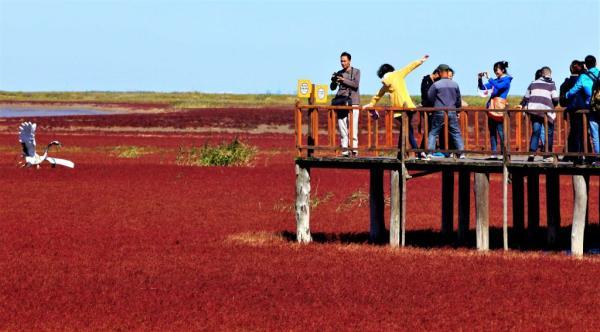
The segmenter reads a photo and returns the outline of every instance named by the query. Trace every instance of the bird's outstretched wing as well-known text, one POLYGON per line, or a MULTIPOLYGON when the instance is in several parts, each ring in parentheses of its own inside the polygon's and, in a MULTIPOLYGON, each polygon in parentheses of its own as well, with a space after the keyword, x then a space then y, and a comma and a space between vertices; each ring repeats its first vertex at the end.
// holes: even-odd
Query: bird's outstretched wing
POLYGON ((29 122, 23 122, 19 127, 19 141, 22 145, 23 151, 25 157, 34 157, 36 152, 36 143, 35 138, 36 124, 29 122))
POLYGON ((47 161, 52 164, 53 168, 55 165, 59 165, 64 166, 70 168, 74 168, 75 166, 75 164, 71 161, 63 159, 50 157, 47 157, 46 160, 47 161))

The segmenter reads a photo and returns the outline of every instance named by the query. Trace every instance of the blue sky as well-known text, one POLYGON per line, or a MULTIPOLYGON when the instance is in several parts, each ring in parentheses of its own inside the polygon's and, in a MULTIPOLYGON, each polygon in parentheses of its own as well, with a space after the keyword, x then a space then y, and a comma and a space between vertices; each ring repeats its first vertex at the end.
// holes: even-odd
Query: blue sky
POLYGON ((536 69, 544 65, 553 67, 556 82, 568 75, 569 61, 593 54, 600 59, 600 0, 555 1, 310 1, 194 1, 174 0, 54 1, 0 0, 0 90, 15 91, 183 91, 257 93, 295 93, 297 79, 305 78, 317 83, 327 83, 331 73, 339 68, 339 54, 344 50, 353 54, 353 65, 362 70, 361 93, 375 93, 380 85, 375 73, 380 64, 387 62, 398 68, 428 53, 431 59, 407 78, 409 91, 418 95, 421 78, 440 63, 447 63, 456 70, 456 79, 464 94, 476 94, 476 72, 487 70, 498 60, 507 60, 510 64, 509 72, 515 77, 511 94, 523 94, 536 69))

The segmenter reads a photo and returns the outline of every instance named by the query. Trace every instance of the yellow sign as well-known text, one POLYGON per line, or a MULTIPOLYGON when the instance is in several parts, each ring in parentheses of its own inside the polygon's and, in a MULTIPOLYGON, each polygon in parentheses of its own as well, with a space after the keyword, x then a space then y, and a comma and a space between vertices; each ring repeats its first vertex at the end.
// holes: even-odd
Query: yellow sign
POLYGON ((314 93, 315 103, 327 103, 328 90, 328 86, 325 84, 317 84, 319 85, 315 85, 315 91, 314 93))
POLYGON ((310 80, 298 80, 297 92, 297 96, 301 98, 310 98, 312 91, 312 84, 310 80))

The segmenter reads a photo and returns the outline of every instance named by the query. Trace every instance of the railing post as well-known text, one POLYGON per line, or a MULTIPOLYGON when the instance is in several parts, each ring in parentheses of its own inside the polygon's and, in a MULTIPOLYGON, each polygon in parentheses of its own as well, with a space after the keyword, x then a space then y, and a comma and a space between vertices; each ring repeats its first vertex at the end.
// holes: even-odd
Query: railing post
POLYGON ((474 117, 474 121, 475 125, 474 124, 475 130, 474 128, 475 134, 475 145, 476 147, 479 143, 479 111, 475 111, 474 117))
POLYGON ((423 143, 424 150, 426 150, 427 152, 428 146, 428 141, 429 127, 428 129, 429 123, 429 112, 425 111, 424 112, 424 145, 423 143))
MULTIPOLYGON (((307 144, 310 148, 315 146, 315 141, 314 134, 315 136, 314 127, 314 113, 316 112, 314 108, 309 108, 308 113, 308 121, 309 121, 307 137, 307 144)), ((308 104, 310 105, 314 105, 315 103, 314 93, 315 89, 315 85, 313 83, 312 89, 313 93, 309 99, 308 100, 308 104)), ((314 149, 309 148, 307 151, 307 157, 312 157, 314 153, 314 149)))
MULTIPOLYGON (((350 108, 348 111, 348 117, 347 115, 348 125, 348 146, 349 152, 348 150, 349 155, 352 155, 355 150, 353 137, 354 137, 354 115, 354 108, 350 108)), ((358 150, 358 144, 355 149, 358 150)), ((356 134, 358 138, 358 133, 356 133, 356 134)))
POLYGON ((300 105, 300 103, 297 99, 296 104, 294 116, 295 114, 295 127, 296 141, 297 155, 301 157, 302 151, 302 147, 301 149, 302 141, 302 113, 300 105))

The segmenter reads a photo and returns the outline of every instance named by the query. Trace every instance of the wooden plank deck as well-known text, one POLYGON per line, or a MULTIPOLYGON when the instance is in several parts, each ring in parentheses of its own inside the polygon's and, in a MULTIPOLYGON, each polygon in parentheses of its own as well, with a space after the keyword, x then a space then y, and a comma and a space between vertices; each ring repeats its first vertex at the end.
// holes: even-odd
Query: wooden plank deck
MULTIPOLYGON (((490 160, 484 157, 473 157, 464 159, 446 158, 433 158, 429 160, 424 160, 412 158, 405 160, 405 165, 408 171, 430 171, 434 172, 447 170, 452 171, 465 171, 487 173, 502 173, 504 160, 490 160)), ((389 170, 397 170, 401 168, 402 161, 393 157, 301 157, 296 159, 296 163, 302 167, 315 168, 365 169, 379 168, 389 170)), ((571 162, 543 162, 539 156, 534 162, 528 162, 526 156, 513 156, 507 164, 508 172, 513 173, 526 173, 572 175, 600 175, 600 166, 593 166, 588 164, 576 165, 571 162)))

